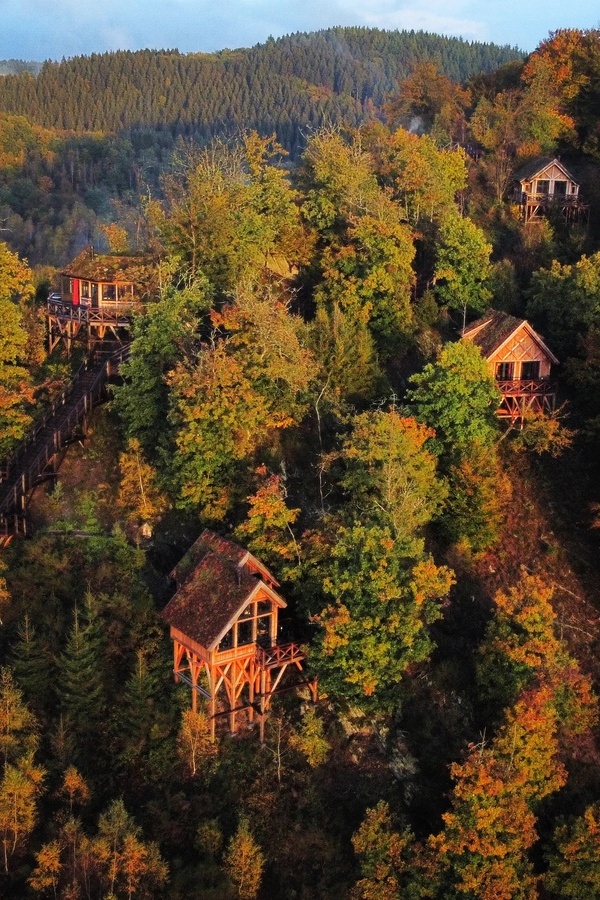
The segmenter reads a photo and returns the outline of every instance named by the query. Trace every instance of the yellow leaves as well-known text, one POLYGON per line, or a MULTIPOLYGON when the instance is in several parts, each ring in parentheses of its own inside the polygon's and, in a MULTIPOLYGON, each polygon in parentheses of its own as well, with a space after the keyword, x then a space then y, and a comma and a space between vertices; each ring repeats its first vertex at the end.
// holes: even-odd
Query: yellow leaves
POLYGON ((58 883, 58 879, 63 867, 61 860, 61 844, 57 841, 52 841, 43 846, 35 855, 36 861, 36 866, 29 880, 29 884, 34 891, 44 892, 51 887, 55 895, 58 883))
POLYGON ((90 791, 88 785, 75 766, 69 766, 65 771, 62 785, 59 794, 68 800, 70 813, 72 813, 74 803, 85 804, 90 798, 90 791))
POLYGON ((324 735, 323 722, 317 715, 314 707, 310 707, 304 714, 300 730, 292 733, 289 739, 290 746, 303 754, 311 767, 316 768, 325 763, 331 749, 330 745, 324 735))
POLYGON ((337 606, 330 605, 323 610, 320 615, 316 617, 316 621, 323 626, 324 630, 323 645, 323 650, 327 656, 334 654, 337 649, 348 645, 349 641, 348 635, 344 632, 352 622, 350 613, 348 609, 343 603, 337 606))
POLYGON ((252 835, 246 820, 242 820, 228 847, 224 860, 226 870, 235 888, 238 900, 254 900, 258 895, 262 879, 262 874, 265 862, 265 857, 260 847, 252 835))
POLYGON ((440 567, 435 564, 432 558, 428 558, 416 564, 411 573, 411 586, 415 602, 420 606, 431 600, 437 600, 446 596, 449 592, 456 579, 452 570, 445 566, 440 567))
POLYGON ((110 252, 116 254, 121 254, 126 253, 128 246, 128 237, 126 229, 120 226, 116 222, 100 226, 108 242, 109 246, 110 252))
POLYGON ((166 498, 158 487, 156 470, 146 461, 139 441, 134 438, 129 441, 125 452, 119 455, 119 465, 121 478, 119 487, 118 504, 129 522, 137 525, 141 523, 154 524, 166 510, 168 505, 166 498))
POLYGON ((185 710, 182 716, 182 720, 177 742, 177 750, 179 755, 192 777, 200 774, 202 769, 208 769, 217 752, 217 746, 211 738, 210 729, 210 724, 207 713, 190 710, 185 710))

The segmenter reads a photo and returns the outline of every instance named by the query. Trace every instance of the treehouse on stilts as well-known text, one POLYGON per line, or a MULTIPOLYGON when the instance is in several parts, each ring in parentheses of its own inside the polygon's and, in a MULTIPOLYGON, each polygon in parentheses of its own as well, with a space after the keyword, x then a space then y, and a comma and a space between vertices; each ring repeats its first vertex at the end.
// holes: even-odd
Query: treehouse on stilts
POLYGON ((514 179, 513 200, 519 206, 521 217, 526 224, 530 224, 541 221, 554 213, 560 215, 568 225, 588 225, 590 206, 580 196, 580 185, 560 159, 548 157, 540 157, 529 162, 515 173, 514 179))
POLYGON ((168 622, 174 646, 174 680, 186 682, 191 687, 192 707, 196 711, 199 696, 208 702, 211 724, 211 734, 214 739, 217 717, 226 716, 231 733, 235 733, 238 716, 243 714, 251 723, 258 719, 261 742, 264 738, 264 726, 272 698, 276 693, 303 685, 309 688, 313 702, 317 699, 317 681, 307 679, 304 673, 305 654, 298 643, 280 638, 279 613, 288 605, 277 591, 278 583, 266 567, 248 551, 206 529, 172 572, 178 590, 163 611, 163 617, 168 622))
POLYGON ((549 414, 555 409, 557 385, 551 376, 551 366, 559 362, 543 339, 526 320, 520 319, 498 310, 489 309, 482 317, 469 325, 462 332, 462 338, 476 345, 488 363, 502 396, 502 401, 497 413, 500 418, 514 424, 522 424, 528 414, 549 414))
POLYGON ((100 343, 118 344, 131 340, 130 332, 133 315, 142 311, 152 290, 153 280, 153 268, 149 256, 97 254, 92 247, 88 247, 74 259, 60 275, 59 283, 49 296, 47 303, 47 316, 50 353, 62 342, 69 355, 75 342, 83 344, 89 352, 100 343))

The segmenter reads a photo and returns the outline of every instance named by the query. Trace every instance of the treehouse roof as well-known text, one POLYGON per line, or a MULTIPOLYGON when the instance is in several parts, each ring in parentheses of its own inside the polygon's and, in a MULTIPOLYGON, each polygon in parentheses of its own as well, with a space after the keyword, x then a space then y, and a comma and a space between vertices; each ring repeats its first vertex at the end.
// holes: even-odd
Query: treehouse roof
POLYGON ((257 594, 266 595, 276 606, 283 608, 288 604, 272 589, 277 583, 266 567, 246 550, 206 529, 175 568, 171 575, 178 581, 178 589, 163 611, 163 616, 171 626, 203 647, 214 649, 236 619, 257 594))
POLYGON ((505 312, 489 308, 483 316, 466 327, 461 333, 463 338, 470 340, 479 348, 484 358, 489 359, 495 354, 519 331, 526 330, 532 338, 553 363, 558 363, 558 360, 544 342, 542 338, 526 320, 517 318, 505 312))
POLYGON ((100 283, 107 283, 134 284, 148 281, 151 274, 151 261, 148 256, 138 255, 128 255, 96 254, 93 248, 89 247, 84 250, 63 270, 62 274, 68 277, 88 280, 100 283))
POLYGON ((547 170, 554 166, 558 167, 562 172, 567 180, 577 185, 578 183, 564 164, 557 157, 539 157, 532 160, 520 168, 515 174, 514 179, 522 183, 530 181, 541 175, 547 170))

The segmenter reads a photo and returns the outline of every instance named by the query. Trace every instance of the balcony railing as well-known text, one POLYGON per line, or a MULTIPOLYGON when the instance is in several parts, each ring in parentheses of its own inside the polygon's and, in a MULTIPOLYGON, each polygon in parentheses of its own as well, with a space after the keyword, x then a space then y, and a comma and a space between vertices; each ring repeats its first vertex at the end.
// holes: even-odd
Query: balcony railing
POLYGON ((305 658, 305 654, 299 644, 292 642, 284 644, 279 644, 267 649, 256 646, 256 661, 260 668, 265 669, 276 668, 291 663, 301 663, 305 658))
POLYGON ((500 380, 496 381, 497 386, 504 396, 522 396, 527 395, 548 396, 556 393, 556 382, 548 378, 541 378, 537 379, 522 379, 500 380))
POLYGON ((83 324, 93 324, 102 322, 129 319, 135 311, 140 311, 144 308, 141 302, 132 301, 124 303, 106 301, 100 306, 92 306, 85 302, 74 304, 68 301, 50 298, 47 305, 49 315, 62 320, 77 321, 83 324))

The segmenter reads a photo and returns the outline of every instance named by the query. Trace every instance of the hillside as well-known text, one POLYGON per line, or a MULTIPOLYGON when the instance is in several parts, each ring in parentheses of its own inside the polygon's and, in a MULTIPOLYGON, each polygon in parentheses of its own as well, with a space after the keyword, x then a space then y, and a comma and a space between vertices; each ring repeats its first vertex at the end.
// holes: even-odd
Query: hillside
POLYGON ((523 56, 517 49, 416 32, 389 32, 376 29, 340 27, 312 33, 297 33, 247 49, 225 50, 215 54, 182 54, 175 50, 108 53, 44 63, 37 78, 28 72, 6 76, 0 83, 0 112, 22 115, 44 127, 78 131, 141 132, 159 128, 175 139, 178 135, 205 141, 215 136, 252 128, 265 135, 276 132, 281 143, 294 155, 303 144, 306 130, 342 120, 353 126, 374 117, 387 96, 418 62, 433 61, 445 75, 459 82, 523 56))

